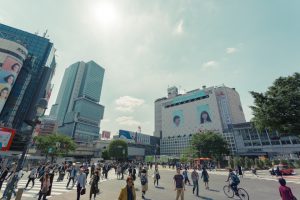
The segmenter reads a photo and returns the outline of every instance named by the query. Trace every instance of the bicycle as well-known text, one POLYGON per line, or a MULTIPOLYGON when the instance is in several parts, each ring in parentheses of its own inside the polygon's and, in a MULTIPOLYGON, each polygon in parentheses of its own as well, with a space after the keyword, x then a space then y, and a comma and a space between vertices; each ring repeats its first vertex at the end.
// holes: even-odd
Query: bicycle
POLYGON ((246 190, 242 188, 237 188, 237 194, 239 195, 236 195, 231 186, 230 185, 229 183, 227 186, 226 184, 223 188, 224 194, 229 198, 233 198, 235 196, 238 196, 240 200, 249 200, 249 196, 246 190))

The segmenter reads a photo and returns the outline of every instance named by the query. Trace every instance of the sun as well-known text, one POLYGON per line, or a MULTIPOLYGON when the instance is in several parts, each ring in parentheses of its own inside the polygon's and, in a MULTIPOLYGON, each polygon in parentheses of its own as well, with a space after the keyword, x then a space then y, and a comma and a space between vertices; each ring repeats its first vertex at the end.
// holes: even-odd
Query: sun
POLYGON ((109 2, 105 2, 101 3, 97 4, 99 5, 94 5, 92 9, 93 16, 96 22, 103 26, 107 28, 107 27, 116 25, 118 17, 118 13, 116 8, 114 4, 109 2))

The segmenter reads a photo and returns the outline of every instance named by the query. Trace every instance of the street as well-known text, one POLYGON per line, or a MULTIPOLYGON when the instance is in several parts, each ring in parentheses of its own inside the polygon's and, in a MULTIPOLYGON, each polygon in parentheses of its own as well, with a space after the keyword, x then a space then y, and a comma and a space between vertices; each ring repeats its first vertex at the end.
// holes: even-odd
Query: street
MULTIPOLYGON (((255 200, 279 200, 280 198, 278 190, 279 185, 275 177, 272 178, 266 174, 263 176, 264 171, 258 173, 260 177, 254 177, 247 173, 244 178, 241 178, 241 182, 239 186, 243 188, 248 192, 250 199, 255 200)), ((191 200, 195 199, 214 200, 222 200, 227 199, 223 192, 223 187, 226 183, 224 182, 227 178, 225 170, 224 172, 209 172, 210 178, 209 182, 210 190, 205 190, 202 180, 199 181, 199 197, 194 196, 192 193, 192 186, 186 185, 185 199, 191 200)), ((168 169, 164 169, 160 168, 161 179, 160 180, 159 187, 154 187, 153 185, 152 170, 149 171, 149 189, 146 194, 146 199, 151 200, 170 200, 175 199, 176 194, 174 190, 173 179, 176 170, 168 169)), ((117 199, 121 188, 125 186, 125 180, 117 180, 113 170, 111 170, 109 176, 109 180, 101 180, 101 183, 99 184, 100 192, 96 199, 110 199, 112 200, 117 199)), ((76 200, 76 191, 75 186, 72 191, 65 188, 67 181, 66 179, 61 184, 54 181, 53 186, 52 195, 49 199, 61 200, 72 199, 76 200)), ((287 184, 292 190, 294 194, 297 198, 300 198, 300 192, 299 188, 300 184, 300 176, 291 176, 294 178, 287 178, 287 184), (297 181, 289 182, 289 179, 297 181)), ((36 180, 36 186, 31 190, 24 193, 22 199, 27 200, 36 199, 35 194, 38 192, 40 184, 36 180)), ((139 200, 141 199, 141 186, 138 178, 135 183, 137 198, 139 200)), ((87 193, 80 198, 84 200, 89 200, 89 185, 87 188, 87 193)), ((25 174, 23 179, 19 184, 19 186, 24 186, 27 181, 25 174)))

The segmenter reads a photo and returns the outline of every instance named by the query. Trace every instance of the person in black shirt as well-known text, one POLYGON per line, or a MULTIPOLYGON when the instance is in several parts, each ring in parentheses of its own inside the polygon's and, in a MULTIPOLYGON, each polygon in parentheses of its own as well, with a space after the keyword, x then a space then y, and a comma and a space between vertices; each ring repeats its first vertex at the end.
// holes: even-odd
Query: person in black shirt
POLYGON ((177 173, 174 177, 173 180, 174 178, 175 191, 177 191, 176 200, 178 200, 180 196, 181 198, 181 200, 184 200, 184 193, 185 189, 184 178, 182 174, 180 172, 180 168, 177 168, 177 173))

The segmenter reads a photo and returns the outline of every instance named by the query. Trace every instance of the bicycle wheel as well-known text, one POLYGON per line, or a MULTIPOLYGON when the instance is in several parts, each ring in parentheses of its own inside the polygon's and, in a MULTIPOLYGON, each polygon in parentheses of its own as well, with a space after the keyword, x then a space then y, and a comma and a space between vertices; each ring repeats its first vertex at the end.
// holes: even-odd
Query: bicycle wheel
POLYGON ((230 186, 226 185, 223 187, 224 194, 229 198, 233 198, 234 194, 234 193, 230 186))
POLYGON ((242 200, 249 200, 249 196, 247 192, 247 191, 242 188, 239 188, 238 190, 239 198, 242 200))

